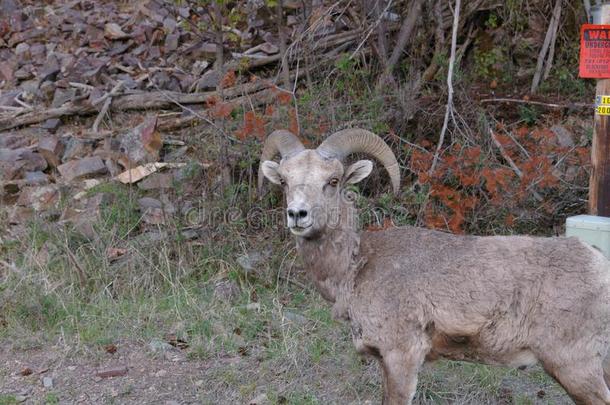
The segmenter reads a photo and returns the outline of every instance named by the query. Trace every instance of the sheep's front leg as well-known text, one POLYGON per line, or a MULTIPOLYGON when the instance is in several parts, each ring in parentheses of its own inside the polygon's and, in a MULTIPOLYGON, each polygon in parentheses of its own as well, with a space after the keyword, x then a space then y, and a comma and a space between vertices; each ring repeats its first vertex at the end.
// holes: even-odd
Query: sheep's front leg
POLYGON ((383 385, 384 392, 383 405, 400 405, 411 404, 416 391, 418 372, 425 359, 426 351, 424 348, 416 346, 408 349, 392 349, 382 354, 381 362, 383 374, 383 385))

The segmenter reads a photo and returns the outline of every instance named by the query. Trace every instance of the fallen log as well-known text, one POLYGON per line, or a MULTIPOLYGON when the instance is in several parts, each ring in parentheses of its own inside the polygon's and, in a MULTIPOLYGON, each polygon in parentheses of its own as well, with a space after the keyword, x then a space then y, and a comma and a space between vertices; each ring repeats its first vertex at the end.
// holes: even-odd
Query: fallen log
MULTIPOLYGON (((109 111, 118 111, 171 108, 178 103, 186 105, 193 104, 202 104, 214 97, 221 97, 220 93, 215 91, 195 93, 184 93, 165 91, 155 91, 151 92, 141 92, 114 96, 109 107, 109 111)), ((17 116, 12 114, 5 117, 0 117, 0 131, 28 125, 38 124, 49 119, 77 115, 90 115, 98 112, 98 108, 90 103, 85 101, 79 104, 68 103, 62 107, 31 111, 17 116)), ((228 88, 222 90, 222 97, 229 99, 256 92, 272 85, 268 81, 258 80, 254 82, 228 88)))

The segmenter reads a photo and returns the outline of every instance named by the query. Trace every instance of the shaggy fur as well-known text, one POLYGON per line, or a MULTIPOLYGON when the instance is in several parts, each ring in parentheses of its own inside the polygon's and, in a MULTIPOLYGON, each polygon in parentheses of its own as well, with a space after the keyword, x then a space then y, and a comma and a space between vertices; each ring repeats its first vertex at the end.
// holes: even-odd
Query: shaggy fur
MULTIPOLYGON (((296 204, 308 212, 303 215, 308 226, 295 228, 298 249, 310 277, 324 298, 333 303, 333 315, 351 322, 354 344, 359 352, 377 357, 383 368, 384 404, 410 404, 415 393, 418 371, 423 363, 440 357, 457 360, 522 367, 539 362, 566 390, 578 404, 610 405, 610 263, 600 252, 573 238, 539 238, 523 236, 499 236, 489 237, 459 236, 413 227, 392 228, 383 231, 359 233, 354 225, 356 213, 350 201, 342 196, 341 187, 329 188, 329 179, 340 175, 347 176, 356 170, 351 167, 343 171, 339 161, 326 159, 308 149, 277 164, 267 164, 265 174, 270 180, 284 185, 288 205, 296 204), (326 217, 331 210, 337 221, 329 221, 326 217)), ((367 176, 360 171, 358 179, 367 176)), ((345 177, 341 184, 350 183, 345 177)))

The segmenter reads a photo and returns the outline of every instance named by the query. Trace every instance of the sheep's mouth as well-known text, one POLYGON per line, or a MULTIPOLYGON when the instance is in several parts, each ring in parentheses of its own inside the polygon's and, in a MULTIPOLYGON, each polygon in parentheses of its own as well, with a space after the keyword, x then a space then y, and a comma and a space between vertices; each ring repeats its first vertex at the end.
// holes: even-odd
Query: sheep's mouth
POLYGON ((312 227, 312 223, 304 227, 300 226, 295 226, 290 228, 290 230, 293 234, 297 235, 301 235, 306 232, 306 231, 312 227))

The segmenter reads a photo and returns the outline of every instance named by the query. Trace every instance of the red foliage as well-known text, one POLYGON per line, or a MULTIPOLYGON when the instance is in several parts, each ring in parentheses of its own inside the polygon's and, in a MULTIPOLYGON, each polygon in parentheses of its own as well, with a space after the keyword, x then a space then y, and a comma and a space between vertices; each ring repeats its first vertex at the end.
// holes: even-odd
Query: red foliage
POLYGON ((299 125, 298 120, 297 113, 295 108, 291 108, 288 113, 289 113, 290 121, 289 127, 288 129, 294 134, 298 135, 299 133, 299 125))
POLYGON ((273 105, 270 104, 266 106, 265 111, 265 116, 272 116, 275 110, 273 105))
POLYGON ((224 119, 230 116, 233 111, 235 107, 232 103, 224 103, 220 101, 217 97, 212 96, 205 100, 204 104, 209 111, 211 118, 224 119))
MULTIPOLYGON (((590 164, 589 149, 585 147, 567 148, 559 146, 554 133, 547 128, 537 128, 519 127, 510 134, 494 134, 506 154, 510 157, 520 170, 520 178, 496 148, 484 153, 480 146, 466 146, 455 143, 440 155, 433 173, 429 173, 436 147, 427 141, 422 141, 419 148, 411 148, 410 169, 416 176, 420 184, 428 186, 430 200, 424 211, 424 218, 428 227, 446 229, 462 234, 465 222, 475 211, 490 206, 505 211, 504 222, 506 226, 513 226, 516 217, 510 210, 519 209, 519 205, 532 197, 534 191, 541 192, 558 193, 565 184, 560 182, 561 171, 556 166, 562 161, 579 170, 590 164)), ((536 204, 550 213, 556 205, 548 201, 536 204)), ((509 130, 502 125, 504 131, 509 130)))
POLYGON ((226 88, 235 86, 236 80, 236 75, 234 71, 233 70, 229 70, 224 76, 222 79, 220 84, 222 88, 226 88))
POLYGON ((292 94, 284 91, 279 91, 277 95, 277 99, 280 105, 286 105, 290 104, 292 100, 292 94))
POLYGON ((247 111, 244 115, 244 125, 240 130, 236 131, 236 135, 239 139, 244 140, 249 137, 254 136, 258 138, 259 140, 263 140, 265 136, 265 119, 259 115, 254 111, 247 111))

